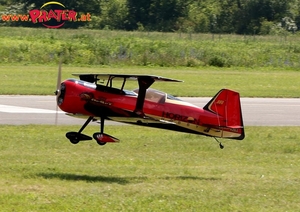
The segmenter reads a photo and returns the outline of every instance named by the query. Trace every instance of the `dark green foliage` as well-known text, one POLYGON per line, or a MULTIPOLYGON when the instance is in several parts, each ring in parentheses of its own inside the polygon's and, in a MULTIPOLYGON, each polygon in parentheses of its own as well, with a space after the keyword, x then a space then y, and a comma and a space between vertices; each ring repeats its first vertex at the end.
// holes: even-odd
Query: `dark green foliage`
POLYGON ((187 7, 190 1, 182 0, 150 0, 152 1, 146 0, 127 0, 127 4, 129 13, 128 18, 129 21, 127 29, 132 30, 137 30, 140 24, 149 30, 162 31, 171 31, 178 30, 176 23, 177 20, 185 15, 186 15, 187 7))
MULTIPOLYGON (((81 0, 73 1, 64 0, 60 0, 56 2, 58 2, 63 4, 66 8, 85 13, 99 14, 100 12, 101 11, 99 6, 101 1, 99 0, 91 0, 87 2, 81 0)), ((16 4, 21 2, 22 3, 24 4, 24 9, 40 8, 41 6, 50 1, 44 0, 24 0, 18 1, 14 0, 14 1, 16 4)))
MULTIPOLYGON (((275 34, 283 30, 295 32, 300 24, 300 12, 298 8, 300 0, 200 0, 102 0, 94 0, 86 2, 79 0, 74 1, 60 0, 59 2, 65 5, 66 8, 74 10, 81 14, 91 13, 92 17, 92 21, 88 23, 76 22, 69 22, 64 25, 65 28, 75 28, 82 27, 96 29, 154 31, 170 32, 177 31, 182 32, 223 33, 254 34, 275 34)), ((7 14, 19 13, 24 14, 29 10, 35 8, 39 8, 47 1, 43 0, 34 1, 32 0, 11 1, 7 0, 2 0, 0 10, 7 14)), ((0 22, 2 25, 27 26, 38 26, 25 22, 0 22)))
POLYGON ((221 57, 216 55, 212 57, 211 57, 208 62, 208 65, 213 66, 219 67, 223 67, 230 66, 227 62, 225 58, 223 57, 221 57))

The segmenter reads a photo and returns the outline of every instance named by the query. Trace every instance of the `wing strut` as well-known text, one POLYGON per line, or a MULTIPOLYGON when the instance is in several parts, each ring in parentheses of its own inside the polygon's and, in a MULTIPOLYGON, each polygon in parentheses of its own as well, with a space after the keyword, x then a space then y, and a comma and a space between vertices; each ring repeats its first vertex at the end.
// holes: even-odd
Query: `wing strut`
POLYGON ((146 94, 146 90, 153 84, 155 80, 153 78, 144 76, 146 77, 140 77, 138 78, 139 90, 136 104, 135 111, 134 111, 137 115, 142 116, 144 116, 143 109, 144 102, 146 94))

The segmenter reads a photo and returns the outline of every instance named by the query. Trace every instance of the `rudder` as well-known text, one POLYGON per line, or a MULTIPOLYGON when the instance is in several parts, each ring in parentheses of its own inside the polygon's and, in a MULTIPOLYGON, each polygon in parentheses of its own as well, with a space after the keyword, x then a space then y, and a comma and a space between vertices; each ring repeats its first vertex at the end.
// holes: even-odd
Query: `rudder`
POLYGON ((233 129, 239 131, 240 136, 233 139, 237 139, 242 140, 244 137, 244 128, 242 114, 240 101, 240 97, 239 93, 228 89, 222 89, 205 105, 203 109, 211 112, 217 115, 225 118, 226 122, 225 126, 221 126, 221 127, 225 127, 231 129, 233 129))

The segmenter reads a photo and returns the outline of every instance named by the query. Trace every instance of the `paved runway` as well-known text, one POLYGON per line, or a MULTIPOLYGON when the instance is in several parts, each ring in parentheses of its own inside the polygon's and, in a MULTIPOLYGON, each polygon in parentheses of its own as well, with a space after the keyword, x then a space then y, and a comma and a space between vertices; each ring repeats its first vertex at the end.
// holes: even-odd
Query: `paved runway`
MULTIPOLYGON (((300 126, 300 99, 274 98, 242 98, 241 100, 244 123, 245 126, 300 126)), ((0 124, 18 125, 31 124, 55 124, 56 116, 56 100, 55 96, 0 96, 0 124)), ((59 109, 57 117, 57 124, 62 125, 82 125, 85 120, 81 119, 76 119, 65 115, 59 109)), ((202 107, 212 98, 194 98, 182 97, 181 99, 189 102, 201 107, 202 107)), ((107 122, 107 124, 113 124, 116 122, 107 122)))

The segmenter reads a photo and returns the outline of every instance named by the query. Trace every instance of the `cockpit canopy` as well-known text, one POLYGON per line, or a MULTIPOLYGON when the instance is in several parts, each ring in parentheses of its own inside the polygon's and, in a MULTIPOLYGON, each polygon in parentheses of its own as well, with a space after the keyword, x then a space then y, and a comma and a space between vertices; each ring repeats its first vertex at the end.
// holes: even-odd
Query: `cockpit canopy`
MULTIPOLYGON (((146 100, 157 103, 164 103, 166 99, 167 94, 161 91, 149 88, 146 92, 145 99, 146 100)), ((137 89, 133 90, 134 92, 138 94, 139 90, 140 89, 137 89)))
MULTIPOLYGON (((166 99, 177 100, 177 101, 181 101, 180 99, 173 96, 164 92, 154 89, 150 88, 148 90, 147 88, 145 99, 146 100, 157 103, 161 103, 161 104, 166 102, 166 99)), ((139 90, 138 88, 132 91, 135 93, 138 94, 139 90)))
MULTIPOLYGON (((89 88, 99 90, 103 92, 125 95, 138 96, 139 90, 139 88, 133 90, 133 91, 122 89, 115 88, 110 86, 105 86, 98 84, 90 83, 85 81, 73 79, 68 79, 68 80, 89 88)), ((162 104, 166 102, 168 98, 168 100, 170 100, 183 101, 171 95, 161 91, 155 89, 149 88, 146 91, 145 100, 153 102, 162 104)))

